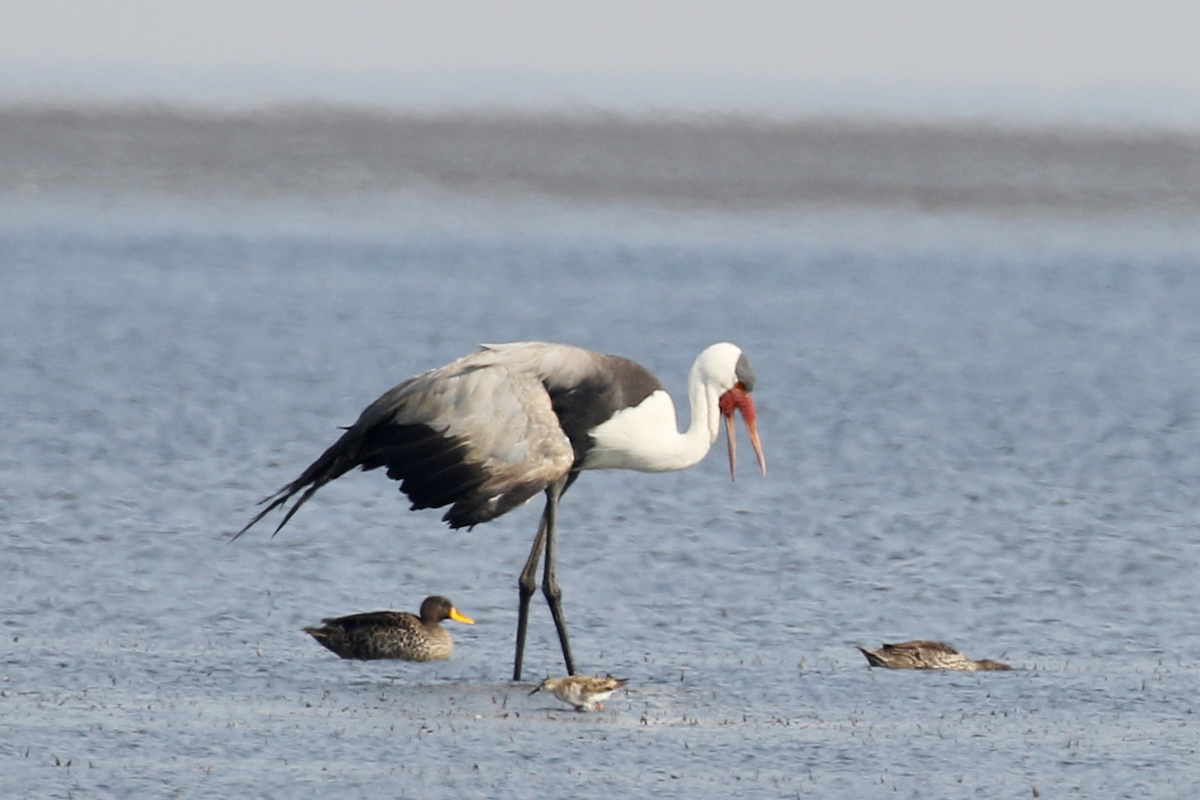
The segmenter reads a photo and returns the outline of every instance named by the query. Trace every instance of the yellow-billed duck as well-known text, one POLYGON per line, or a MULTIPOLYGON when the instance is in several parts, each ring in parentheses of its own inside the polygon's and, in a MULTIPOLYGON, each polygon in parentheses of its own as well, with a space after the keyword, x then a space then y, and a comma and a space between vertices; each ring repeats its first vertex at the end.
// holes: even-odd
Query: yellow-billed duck
POLYGON ((323 626, 302 629, 325 647, 343 658, 364 660, 383 659, 398 659, 410 661, 428 661, 449 659, 454 647, 450 634, 440 623, 447 618, 466 624, 474 624, 473 620, 459 613, 448 598, 433 595, 422 602, 419 617, 407 612, 385 611, 369 612, 322 620, 323 626))

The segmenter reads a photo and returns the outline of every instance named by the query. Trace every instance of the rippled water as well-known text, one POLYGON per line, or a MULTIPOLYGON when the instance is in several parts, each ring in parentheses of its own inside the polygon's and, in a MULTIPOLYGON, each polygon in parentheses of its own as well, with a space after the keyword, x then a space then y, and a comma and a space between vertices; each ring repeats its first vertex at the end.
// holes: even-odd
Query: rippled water
MULTIPOLYGON (((922 214, 900 209, 693 211, 627 204, 561 206, 555 199, 461 197, 433 188, 369 197, 177 197, 85 187, 48 195, 5 194, 0 240, 0 626, 0 789, 9 797, 130 796, 608 797, 633 796, 865 797, 1191 796, 1198 777, 1195 688, 1200 672, 1197 499, 1200 447, 1200 250, 1191 225, 1166 215, 922 214), (509 681, 518 574, 538 518, 540 502, 471 531, 446 532, 436 512, 412 513, 382 474, 353 474, 325 488, 278 537, 258 529, 231 543, 260 498, 297 474, 383 389, 485 342, 535 338, 571 342, 639 359, 680 398, 690 360, 711 341, 737 340, 753 360, 769 474, 730 481, 720 452, 682 474, 588 473, 563 501, 560 577, 580 668, 631 678, 601 712, 583 716, 509 681), (341 662, 298 630, 324 616, 387 607, 413 609, 429 593, 445 593, 479 624, 455 627, 455 659, 429 665, 341 662), (1006 674, 871 671, 854 646, 933 637, 1021 668, 1006 674)), ((561 672, 553 626, 536 599, 526 676, 561 672)))

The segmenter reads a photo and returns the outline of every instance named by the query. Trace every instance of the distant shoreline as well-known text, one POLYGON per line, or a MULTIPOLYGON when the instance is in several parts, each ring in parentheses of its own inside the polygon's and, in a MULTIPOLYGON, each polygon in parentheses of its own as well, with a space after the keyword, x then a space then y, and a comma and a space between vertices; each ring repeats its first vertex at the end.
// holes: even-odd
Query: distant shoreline
POLYGON ((681 209, 842 208, 1000 212, 1042 210, 1084 214, 1159 211, 1200 213, 1200 134, 1166 130, 1115 130, 1100 126, 1009 126, 962 122, 931 123, 844 117, 774 120, 731 114, 643 116, 612 113, 486 112, 400 113, 352 106, 288 104, 263 109, 218 111, 161 104, 20 104, 0 106, 0 193, 101 192, 201 197, 352 196, 436 188, 453 193, 494 197, 520 195, 587 203, 631 202, 681 209))

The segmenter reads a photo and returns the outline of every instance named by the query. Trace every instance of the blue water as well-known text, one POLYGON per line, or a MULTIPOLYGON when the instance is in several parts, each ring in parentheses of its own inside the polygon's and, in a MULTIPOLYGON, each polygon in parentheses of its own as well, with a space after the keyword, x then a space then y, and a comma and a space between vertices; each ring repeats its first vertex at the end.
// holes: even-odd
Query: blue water
MULTIPOLYGON (((1197 497, 1200 452, 1200 248, 1188 225, 1166 217, 955 214, 873 210, 714 212, 451 197, 432 191, 372 198, 7 197, 0 235, 0 792, 6 797, 596 797, 629 796, 862 797, 877 791, 912 797, 1191 797, 1200 774, 1194 697, 1200 670, 1197 497), (602 712, 582 715, 510 681, 517 577, 540 513, 540 501, 472 531, 447 532, 435 512, 413 513, 382 474, 352 474, 327 487, 274 539, 267 527, 230 542, 263 497, 297 475, 368 403, 396 382, 492 340, 561 340, 635 358, 656 372, 682 404, 684 375, 696 353, 715 340, 736 340, 754 362, 768 477, 755 475, 748 451, 733 484, 719 449, 693 470, 671 474, 587 473, 563 500, 559 575, 581 670, 630 678, 602 712), (341 662, 299 631, 324 616, 383 608, 413 609, 430 593, 446 594, 479 624, 453 627, 458 647, 449 663, 341 662), (1020 668, 1005 674, 871 671, 853 645, 932 637, 1020 668)), ((562 672, 550 615, 537 597, 526 665, 528 679, 562 672)))

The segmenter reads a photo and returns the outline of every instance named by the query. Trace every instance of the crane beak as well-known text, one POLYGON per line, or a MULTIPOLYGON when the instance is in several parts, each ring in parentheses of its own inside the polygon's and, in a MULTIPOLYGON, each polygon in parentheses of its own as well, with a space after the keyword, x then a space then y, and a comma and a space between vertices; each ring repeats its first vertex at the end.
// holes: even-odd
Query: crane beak
POLYGON ((756 412, 753 401, 741 382, 720 396, 719 407, 725 421, 728 442, 731 478, 736 481, 736 436, 733 416, 735 409, 741 413, 746 425, 762 474, 766 475, 766 464, 756 425, 756 412))

